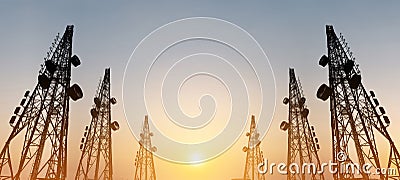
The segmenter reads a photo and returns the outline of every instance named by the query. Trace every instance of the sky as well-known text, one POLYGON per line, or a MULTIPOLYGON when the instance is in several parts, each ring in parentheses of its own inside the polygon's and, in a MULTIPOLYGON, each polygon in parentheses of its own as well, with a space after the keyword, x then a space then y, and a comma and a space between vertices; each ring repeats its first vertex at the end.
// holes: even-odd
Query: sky
MULTIPOLYGON (((318 64, 319 57, 326 52, 325 24, 334 24, 335 31, 343 33, 360 67, 365 89, 373 89, 392 120, 389 130, 395 142, 400 144, 400 133, 394 129, 400 126, 400 122, 395 119, 400 119, 398 95, 400 87, 395 81, 400 78, 398 55, 400 44, 400 14, 398 10, 400 2, 392 0, 383 2, 371 1, 285 1, 254 1, 248 2, 216 1, 156 1, 150 2, 128 1, 109 2, 105 1, 42 1, 38 2, 4 1, 0 7, 0 59, 1 63, 0 78, 1 85, 0 132, 0 144, 4 143, 11 130, 8 121, 26 90, 34 88, 41 63, 56 34, 64 32, 66 25, 73 24, 75 28, 72 51, 80 57, 83 65, 72 69, 72 83, 79 83, 84 91, 85 98, 70 104, 68 179, 73 179, 80 156, 79 145, 84 128, 90 121, 90 109, 98 82, 106 67, 111 67, 112 95, 119 101, 113 108, 112 118, 120 122, 121 129, 113 134, 114 179, 132 179, 135 170, 134 159, 139 146, 129 127, 141 127, 141 124, 128 125, 129 120, 125 117, 122 97, 124 72, 134 48, 150 33, 159 27, 176 20, 192 17, 211 17, 226 20, 242 28, 252 35, 266 53, 275 78, 275 91, 265 96, 274 97, 276 105, 269 131, 262 140, 261 146, 265 158, 272 162, 286 162, 287 134, 279 130, 279 123, 287 117, 288 109, 281 102, 288 93, 288 68, 293 67, 300 78, 310 111, 309 120, 314 125, 321 144, 320 156, 323 161, 329 161, 331 152, 329 114, 329 103, 318 100, 315 95, 320 84, 328 82, 326 68, 321 68, 318 64)), ((232 147, 220 155, 206 162, 192 165, 175 163, 154 157, 157 179, 209 179, 214 180, 240 178, 244 172, 245 156, 241 148, 247 144, 246 135, 243 133, 232 147)), ((185 112, 192 114, 198 113, 197 99, 191 99, 190 93, 181 97, 184 105, 190 107, 185 112)), ((190 92, 195 92, 196 97, 207 91, 186 88, 190 92)), ((216 81, 211 89, 218 89, 217 94, 224 91, 216 81)), ((283 179, 287 177, 275 174, 271 176, 275 179, 283 179)), ((228 97, 218 95, 224 103, 228 97)), ((135 109, 128 110, 135 114, 135 109)), ((195 80, 200 84, 206 82, 195 80)), ((137 113, 139 117, 145 114, 137 113)), ((245 133, 249 128, 247 123, 245 133)))

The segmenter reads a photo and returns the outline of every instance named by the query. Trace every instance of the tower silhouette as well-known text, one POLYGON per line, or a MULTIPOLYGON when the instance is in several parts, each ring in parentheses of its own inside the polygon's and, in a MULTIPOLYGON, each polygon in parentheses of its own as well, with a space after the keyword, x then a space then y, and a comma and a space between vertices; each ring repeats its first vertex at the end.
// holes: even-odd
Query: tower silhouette
POLYGON ((328 56, 323 55, 318 63, 324 68, 328 64, 329 72, 329 86, 322 83, 317 92, 317 97, 324 101, 330 98, 330 105, 332 137, 332 154, 333 162, 338 164, 339 171, 333 175, 334 179, 352 179, 356 178, 371 179, 399 179, 400 165, 400 155, 394 143, 387 130, 390 122, 383 107, 379 107, 379 103, 373 91, 367 93, 361 81, 361 73, 349 47, 342 35, 338 38, 332 26, 327 24, 326 29, 328 56), (355 172, 347 168, 345 164, 353 164, 356 163, 361 167, 368 165, 373 165, 369 172, 379 172, 383 167, 387 170, 393 168, 396 172, 389 173, 388 171, 376 174, 371 174, 358 167, 355 172), (379 151, 376 145, 376 135, 381 135, 382 139, 385 140, 389 148, 389 152, 379 151), (388 155, 386 167, 384 164, 383 155, 388 155))
POLYGON ((263 153, 260 148, 260 144, 261 142, 259 138, 260 136, 258 132, 256 126, 255 117, 253 114, 251 118, 250 131, 245 134, 249 137, 248 144, 248 146, 243 147, 243 150, 246 154, 246 160, 244 173, 243 180, 248 180, 246 179, 255 180, 263 180, 265 179, 265 175, 259 172, 259 164, 264 163, 263 154, 263 153))
POLYGON ((85 128, 84 136, 81 141, 80 149, 82 150, 81 156, 75 178, 76 180, 81 179, 86 180, 91 179, 100 180, 98 179, 111 180, 112 178, 113 171, 112 160, 112 145, 111 130, 115 131, 119 129, 119 125, 117 121, 111 122, 111 105, 113 105, 117 102, 115 98, 111 96, 110 69, 106 68, 103 80, 100 83, 94 98, 94 103, 93 107, 90 111, 92 118, 90 125, 85 128))
POLYGON ((9 123, 13 129, 2 150, 0 156, 0 179, 26 179, 28 175, 30 180, 40 179, 66 179, 67 155, 67 142, 69 111, 69 98, 75 101, 83 97, 82 89, 76 84, 70 86, 71 74, 71 65, 76 67, 80 65, 80 60, 76 55, 72 56, 72 49, 73 25, 68 25, 62 37, 57 36, 52 44, 49 51, 44 59, 44 63, 39 71, 38 82, 32 93, 27 91, 19 106, 15 109, 14 114, 11 118, 9 123), (10 147, 13 141, 24 129, 26 130, 22 149, 18 164, 11 158, 16 149, 10 147), (29 175, 26 169, 31 170, 29 175))
POLYGON ((293 173, 290 171, 288 171, 287 179, 290 180, 301 179, 299 180, 312 179, 324 179, 324 176, 317 172, 321 172, 321 165, 317 150, 321 149, 319 148, 318 140, 315 136, 315 130, 313 126, 310 126, 308 119, 309 109, 305 106, 306 99, 303 94, 300 82, 296 78, 294 69, 290 68, 289 71, 289 98, 285 97, 283 103, 289 107, 289 112, 288 121, 283 121, 280 126, 281 129, 288 132, 288 144, 287 165, 295 163, 301 167, 306 163, 312 164, 316 166, 310 166, 310 169, 307 169, 312 173, 304 173, 300 172, 293 173))
POLYGON ((140 135, 140 139, 139 143, 140 147, 139 151, 137 151, 135 162, 136 171, 135 172, 135 180, 156 180, 155 167, 154 168, 153 153, 158 149, 154 146, 152 146, 151 140, 151 136, 153 136, 153 132, 150 132, 148 120, 148 116, 146 114, 143 125, 142 132, 140 135))

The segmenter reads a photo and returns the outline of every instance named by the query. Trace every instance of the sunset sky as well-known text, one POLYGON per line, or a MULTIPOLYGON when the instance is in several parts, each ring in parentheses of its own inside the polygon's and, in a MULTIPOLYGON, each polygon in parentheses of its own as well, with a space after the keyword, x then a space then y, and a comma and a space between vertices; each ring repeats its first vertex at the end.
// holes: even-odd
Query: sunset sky
MULTIPOLYGON (((3 2, 0 8, 0 62, 1 101, 0 108, 0 146, 2 147, 11 131, 8 121, 26 90, 32 90, 36 84, 38 72, 44 57, 56 34, 64 32, 66 25, 74 24, 73 52, 79 56, 82 62, 80 67, 72 69, 72 83, 79 83, 84 92, 84 99, 70 103, 70 112, 68 172, 68 179, 74 178, 80 155, 79 146, 84 128, 90 121, 90 110, 97 85, 107 66, 111 68, 112 95, 118 100, 117 105, 112 107, 112 118, 119 121, 121 128, 112 134, 113 142, 114 179, 133 179, 135 169, 134 159, 139 148, 138 144, 129 126, 140 129, 143 124, 129 124, 123 109, 123 84, 124 70, 133 51, 140 41, 157 28, 170 22, 189 17, 214 17, 234 23, 250 33, 263 49, 268 57, 275 79, 275 89, 271 88, 266 97, 274 99, 276 104, 275 111, 267 116, 273 116, 269 131, 262 140, 261 146, 265 157, 270 162, 285 162, 287 150, 287 134, 279 129, 280 121, 287 119, 288 107, 282 104, 282 100, 288 93, 288 67, 295 68, 296 74, 300 79, 310 112, 309 121, 315 126, 321 147, 319 154, 323 162, 328 162, 331 158, 331 148, 329 103, 318 100, 315 95, 320 84, 328 82, 328 69, 319 67, 318 62, 321 55, 326 53, 325 24, 332 24, 337 33, 342 32, 361 67, 362 81, 367 90, 373 89, 392 121, 389 130, 396 144, 400 147, 400 131, 396 131, 400 124, 400 103, 399 98, 400 86, 397 82, 400 77, 399 65, 400 33, 400 2, 393 0, 383 2, 371 1, 274 1, 243 1, 239 2, 225 1, 163 1, 147 3, 132 1, 109 2, 105 1, 81 1, 77 0, 61 2, 49 1, 3 2)), ((248 143, 245 134, 249 128, 248 122, 244 132, 232 147, 212 160, 196 164, 179 164, 155 157, 157 179, 166 180, 172 179, 179 180, 226 180, 242 177, 245 163, 245 154, 241 149, 248 143)), ((182 105, 188 108, 184 111, 193 116, 201 112, 197 106, 202 93, 209 93, 207 87, 216 90, 216 118, 225 119, 232 113, 223 103, 229 102, 225 89, 212 80, 199 79, 188 85, 180 98, 182 105)), ((218 133, 218 128, 210 128, 205 132, 198 132, 197 137, 173 132, 168 134, 183 141, 204 141, 213 133, 218 133)), ((145 114, 132 106, 126 106, 124 110, 143 118, 134 121, 142 122, 145 114)), ((17 155, 22 150, 17 146, 23 143, 21 138, 14 142, 17 155)), ((380 140, 378 144, 383 156, 388 151, 380 140)), ((162 115, 157 115, 150 121, 162 122, 162 115)), ((225 121, 218 121, 212 127, 221 127, 225 121)), ((275 174, 272 179, 284 179, 287 177, 275 174)), ((252 107, 249 113, 256 113, 259 107, 252 107)), ((259 104, 257 95, 253 101, 259 104)), ((242 120, 249 122, 250 116, 242 120)), ((169 151, 175 151, 172 146, 169 151)))

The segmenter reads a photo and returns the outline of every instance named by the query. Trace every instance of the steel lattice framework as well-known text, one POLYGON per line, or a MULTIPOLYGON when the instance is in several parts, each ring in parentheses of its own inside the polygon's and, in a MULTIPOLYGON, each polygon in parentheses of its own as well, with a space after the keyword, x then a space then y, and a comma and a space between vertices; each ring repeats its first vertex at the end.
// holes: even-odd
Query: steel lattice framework
POLYGON ((110 80, 110 70, 108 67, 105 71, 104 78, 100 83, 95 96, 93 108, 90 110, 92 118, 90 125, 85 128, 84 136, 81 141, 81 145, 80 149, 82 150, 81 156, 76 174, 75 179, 81 179, 86 180, 91 179, 100 180, 98 179, 111 180, 113 172, 112 165, 112 147, 111 130, 115 131, 119 129, 119 125, 117 121, 111 122, 111 104, 116 104, 116 99, 110 96, 111 87, 110 80))
POLYGON ((306 100, 304 96, 301 88, 300 81, 296 80, 295 71, 290 68, 289 71, 289 98, 284 98, 283 103, 289 105, 289 112, 288 121, 283 121, 280 126, 281 129, 288 132, 288 144, 287 165, 295 163, 301 167, 306 163, 313 164, 312 168, 306 170, 312 173, 302 173, 300 170, 300 173, 293 173, 290 171, 288 171, 287 179, 290 180, 301 179, 299 180, 312 179, 324 179, 321 169, 321 165, 320 160, 318 154, 319 147, 318 140, 315 136, 314 126, 310 126, 308 119, 309 109, 306 107, 305 102, 306 100))
POLYGON ((351 179, 355 178, 370 179, 399 179, 400 161, 400 155, 394 143, 387 130, 390 122, 388 117, 384 115, 385 111, 383 107, 379 107, 380 112, 377 110, 379 103, 372 90, 369 95, 361 82, 361 73, 343 36, 337 37, 332 26, 326 25, 328 56, 323 55, 320 60, 319 64, 323 67, 329 65, 329 86, 322 84, 318 90, 317 95, 322 100, 330 99, 330 104, 332 135, 332 155, 334 163, 339 163, 338 167, 339 171, 334 174, 334 179, 351 179), (386 168, 386 170, 395 169, 395 173, 387 171, 378 175, 371 174, 358 168, 356 172, 353 172, 345 166, 350 163, 357 163, 361 168, 367 163, 373 165, 372 173, 381 170, 381 168, 386 168), (380 157, 379 155, 375 140, 377 134, 382 136, 391 150, 387 152, 380 151, 380 157), (384 156, 388 155, 386 167, 382 161, 384 156))
POLYGON ((80 65, 80 59, 76 56, 71 57, 72 49, 73 25, 67 26, 64 35, 60 39, 58 34, 45 58, 45 62, 39 73, 38 80, 39 81, 31 95, 29 97, 29 90, 25 93, 24 98, 14 112, 15 115, 11 118, 10 123, 13 129, 2 150, 0 156, 0 179, 26 179, 27 175, 31 179, 66 179, 67 155, 67 144, 69 105, 69 99, 77 100, 83 97, 83 93, 79 86, 75 84, 70 87, 71 71, 71 64, 75 66, 80 65), (15 149, 10 147, 13 141, 26 128, 23 146, 18 165, 15 164, 15 160, 12 160, 12 155, 15 149), (26 169, 31 170, 29 175, 26 169))
POLYGON ((248 146, 243 147, 243 151, 246 152, 246 160, 243 178, 245 180, 249 179, 252 180, 265 180, 265 174, 260 173, 259 170, 259 165, 264 163, 264 160, 263 153, 260 148, 261 141, 259 140, 260 136, 258 132, 256 126, 255 117, 253 114, 251 118, 250 131, 245 135, 249 137, 248 144, 248 146))
POLYGON ((153 132, 150 132, 148 120, 148 116, 146 114, 142 130, 142 133, 140 134, 141 138, 139 142, 140 146, 140 148, 136 155, 135 164, 136 169, 135 174, 135 180, 156 180, 155 167, 154 168, 153 153, 158 149, 154 146, 152 146, 151 140, 151 136, 153 136, 153 132))

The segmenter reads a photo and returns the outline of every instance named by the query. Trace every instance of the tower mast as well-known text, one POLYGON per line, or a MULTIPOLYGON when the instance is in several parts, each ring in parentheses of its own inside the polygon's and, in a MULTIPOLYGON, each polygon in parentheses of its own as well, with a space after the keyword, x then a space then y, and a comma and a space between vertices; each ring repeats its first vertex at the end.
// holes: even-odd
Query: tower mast
POLYGON ((260 140, 260 135, 257 130, 256 126, 255 117, 253 114, 251 118, 250 131, 245 134, 249 137, 248 144, 248 146, 243 147, 243 150, 246 154, 246 160, 244 173, 243 178, 245 180, 249 179, 252 180, 265 180, 265 174, 260 173, 258 168, 261 163, 264 163, 264 160, 263 153, 260 148, 261 141, 260 140))
POLYGON ((69 98, 75 101, 83 97, 82 89, 76 84, 70 86, 71 74, 71 65, 76 67, 80 65, 80 60, 76 55, 72 56, 72 47, 73 25, 68 25, 63 36, 61 38, 57 35, 47 55, 44 59, 44 63, 39 71, 38 82, 32 93, 27 91, 19 106, 15 109, 14 114, 10 120, 10 124, 13 129, 0 154, 0 179, 26 179, 27 176, 26 169, 31 169, 29 178, 32 180, 39 179, 66 179, 67 155, 67 142, 69 111, 69 98), (15 160, 12 160, 12 153, 16 150, 10 148, 12 141, 26 129, 23 146, 17 167, 15 160), (45 146, 50 152, 45 151, 45 146))
POLYGON ((373 91, 367 93, 361 81, 361 73, 349 48, 343 36, 337 37, 332 25, 327 25, 326 29, 328 56, 323 55, 318 63, 324 68, 327 64, 329 68, 329 86, 322 83, 317 92, 317 97, 324 101, 330 98, 330 104, 332 135, 332 157, 334 162, 339 164, 339 171, 334 174, 334 179, 351 179, 355 178, 372 179, 399 179, 400 165, 400 155, 394 143, 387 130, 390 122, 383 107, 379 107, 379 103, 373 91), (361 169, 356 169, 356 173, 347 168, 345 164, 353 164, 357 162, 360 167, 371 164, 373 168, 369 171, 374 173, 386 167, 387 173, 371 174, 361 169), (389 152, 378 151, 375 140, 375 135, 381 135, 386 142, 389 148, 389 152), (387 162, 387 167, 383 164, 387 161, 382 161, 384 155, 388 155, 387 162), (396 172, 389 172, 393 168, 396 172))
POLYGON ((320 160, 317 152, 320 148, 318 142, 318 138, 316 138, 314 126, 310 126, 308 119, 309 109, 305 106, 306 99, 303 94, 300 83, 296 78, 294 69, 290 68, 289 71, 289 98, 284 98, 283 103, 289 106, 289 112, 288 121, 283 121, 280 126, 281 130, 288 131, 288 144, 287 165, 295 163, 301 167, 303 167, 303 164, 308 163, 315 165, 316 166, 308 166, 315 169, 309 169, 311 174, 299 172, 293 173, 290 171, 288 171, 287 179, 290 180, 301 179, 299 180, 312 179, 314 180, 319 179, 324 179, 323 174, 317 172, 322 172, 320 160))
POLYGON ((100 83, 95 96, 93 108, 90 111, 92 118, 90 125, 85 128, 84 136, 81 141, 80 149, 82 150, 81 156, 75 178, 76 180, 81 179, 86 180, 91 179, 100 180, 98 179, 112 180, 113 169, 112 166, 112 145, 111 130, 115 131, 119 129, 119 125, 117 121, 111 122, 111 106, 117 103, 116 99, 111 96, 110 69, 106 68, 103 80, 100 83))
POLYGON ((141 138, 139 142, 140 146, 140 148, 136 155, 135 164, 136 169, 135 174, 135 180, 156 180, 155 167, 154 168, 153 153, 158 149, 154 146, 152 146, 151 139, 151 135, 152 137, 154 133, 150 132, 149 126, 148 117, 146 114, 144 121, 143 127, 142 129, 142 133, 140 134, 141 138))

